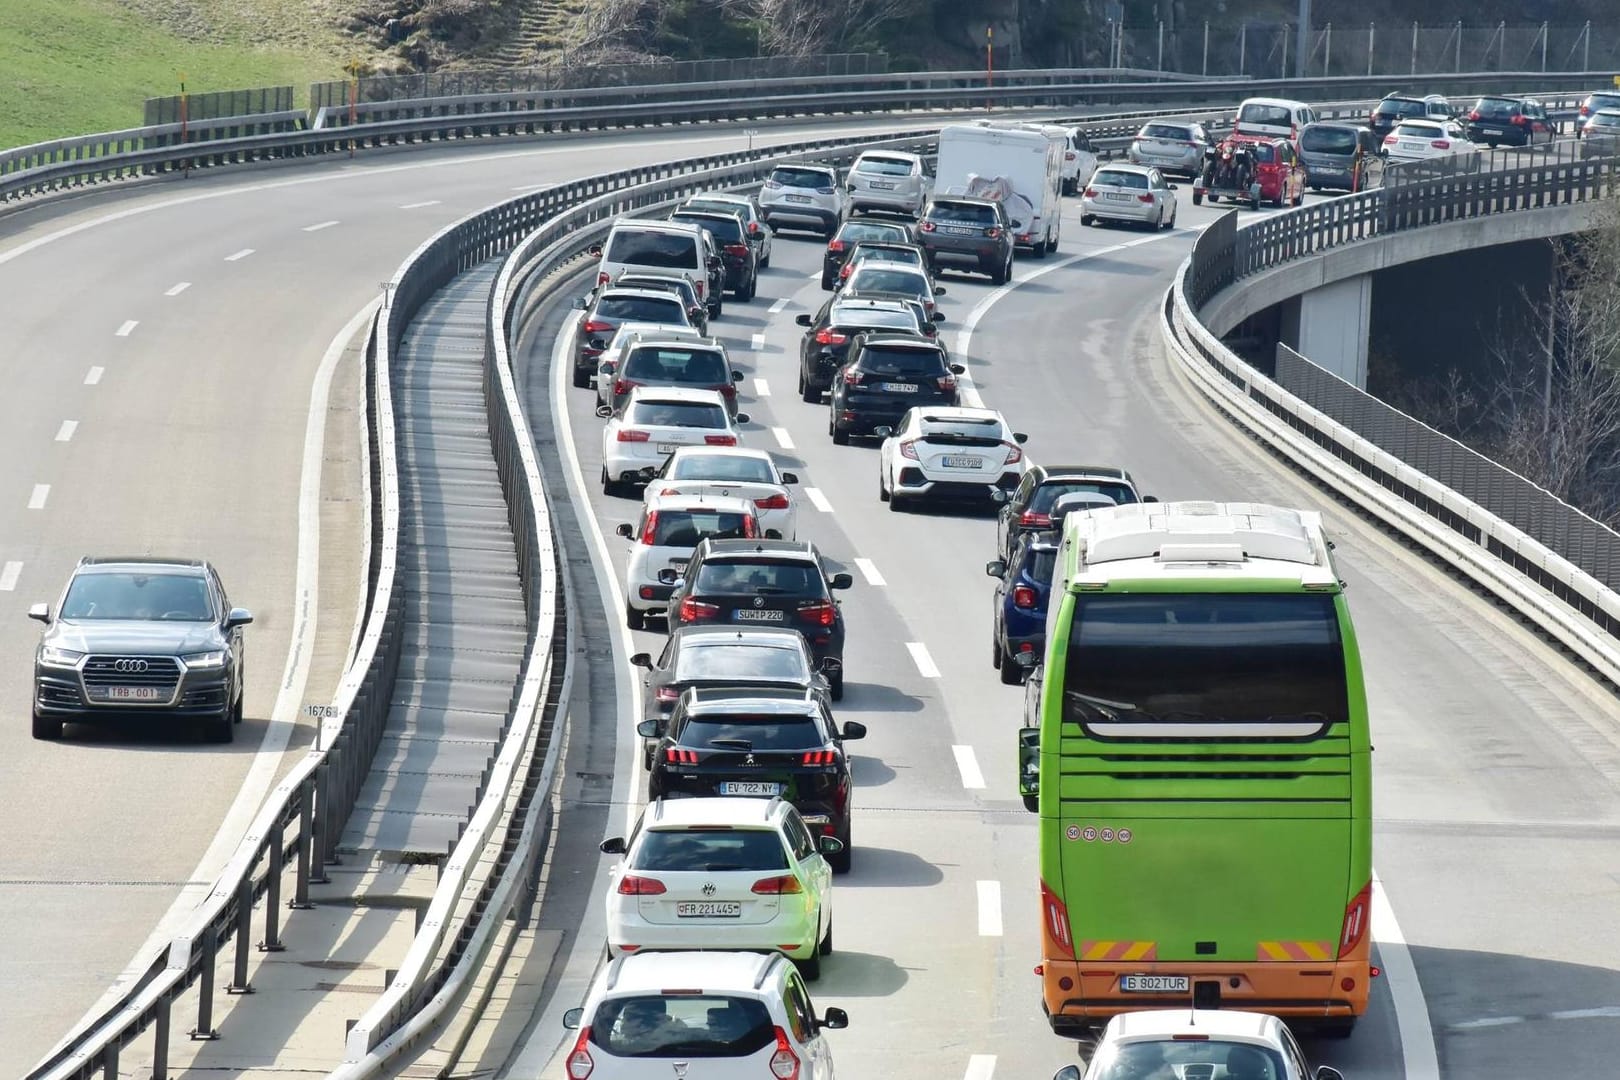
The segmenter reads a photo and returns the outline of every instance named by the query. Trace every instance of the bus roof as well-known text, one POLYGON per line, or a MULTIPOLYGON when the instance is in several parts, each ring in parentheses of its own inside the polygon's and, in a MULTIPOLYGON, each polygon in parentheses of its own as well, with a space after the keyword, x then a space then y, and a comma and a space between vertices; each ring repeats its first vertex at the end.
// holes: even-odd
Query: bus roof
POLYGON ((1190 582, 1213 579, 1225 583, 1266 580, 1270 591, 1280 584, 1303 589, 1337 591, 1339 587, 1319 513, 1256 503, 1181 502, 1137 503, 1071 513, 1066 520, 1064 535, 1064 578, 1068 591, 1092 590, 1127 581, 1138 584, 1156 581, 1190 582))

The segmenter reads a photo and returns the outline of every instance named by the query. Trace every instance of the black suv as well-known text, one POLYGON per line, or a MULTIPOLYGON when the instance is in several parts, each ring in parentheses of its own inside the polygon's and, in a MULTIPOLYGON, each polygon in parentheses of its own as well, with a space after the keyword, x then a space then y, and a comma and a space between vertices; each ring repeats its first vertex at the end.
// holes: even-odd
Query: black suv
POLYGON ((999 285, 1009 280, 1012 272, 1014 239, 1005 210, 1000 203, 989 200, 956 196, 935 196, 925 206, 918 228, 918 241, 929 255, 931 269, 938 271, 942 262, 969 263, 981 273, 989 275, 993 283, 999 285))
POLYGON ((1439 119, 1450 114, 1449 105, 1439 96, 1421 97, 1395 93, 1391 93, 1384 96, 1369 114, 1367 125, 1380 141, 1405 119, 1439 119))
POLYGON ((243 627, 253 622, 249 611, 231 607, 215 568, 203 560, 140 557, 80 559, 54 612, 46 603, 32 605, 28 616, 45 624, 35 656, 32 732, 35 739, 59 740, 65 722, 139 721, 156 724, 177 719, 202 722, 206 736, 216 742, 230 742, 243 711, 243 627))
POLYGON ((718 624, 786 627, 803 633, 836 698, 842 696, 845 628, 840 604, 831 593, 852 587, 853 580, 847 572, 828 576, 817 548, 808 542, 706 538, 699 543, 683 575, 671 567, 659 572, 660 583, 675 586, 668 605, 667 624, 671 629, 696 624, 718 624))
POLYGON ((1557 139, 1557 129, 1541 102, 1532 98, 1487 95, 1480 98, 1466 116, 1466 133, 1469 140, 1477 144, 1485 144, 1494 150, 1499 145, 1518 147, 1532 147, 1538 144, 1551 144, 1557 139))
MULTIPOLYGON (((802 339, 798 391, 805 402, 819 403, 823 392, 830 390, 835 373, 844 364, 851 339, 864 332, 903 333, 922 333, 920 319, 924 315, 920 302, 913 307, 901 299, 851 298, 835 296, 827 301, 816 315, 801 314, 796 317, 796 324, 808 328, 802 339)), ((944 315, 936 312, 935 319, 943 322, 944 315)))
POLYGON ((726 796, 783 797, 799 811, 814 834, 837 836, 844 848, 827 858, 834 872, 846 872, 850 865, 852 779, 843 741, 865 738, 866 726, 851 720, 840 729, 821 698, 805 691, 732 688, 688 689, 682 693, 661 737, 655 720, 643 720, 636 729, 643 738, 658 739, 649 773, 649 800, 677 796, 726 796))
POLYGON ((670 220, 698 225, 708 231, 714 238, 724 265, 724 287, 730 290, 738 301, 747 302, 753 298, 757 290, 758 259, 756 249, 749 241, 744 221, 740 213, 712 210, 680 209, 670 215, 670 220))
POLYGON ((901 416, 915 406, 960 404, 956 376, 966 372, 962 365, 949 363, 944 349, 935 341, 919 336, 904 336, 886 332, 859 335, 853 345, 853 358, 838 371, 832 382, 829 413, 829 434, 836 445, 846 445, 853 435, 870 436, 878 426, 897 427, 901 416))
POLYGON ((864 240, 890 240, 904 243, 912 241, 912 231, 908 225, 893 221, 869 218, 847 219, 829 241, 824 252, 821 277, 821 288, 828 292, 835 288, 845 259, 855 244, 864 240))
POLYGON ((1019 484, 999 510, 997 549, 999 557, 1010 562, 1021 534, 1028 531, 1043 531, 1052 528, 1051 514, 1054 504, 1064 495, 1087 493, 1106 495, 1117 504, 1158 501, 1155 496, 1143 496, 1130 474, 1121 468, 1104 465, 1043 465, 1030 463, 1019 484))
POLYGON ((682 298, 673 292, 650 289, 632 289, 608 287, 597 291, 593 296, 582 297, 575 306, 585 311, 577 325, 573 371, 573 385, 577 388, 592 388, 601 354, 622 322, 643 322, 679 326, 692 326, 682 298))

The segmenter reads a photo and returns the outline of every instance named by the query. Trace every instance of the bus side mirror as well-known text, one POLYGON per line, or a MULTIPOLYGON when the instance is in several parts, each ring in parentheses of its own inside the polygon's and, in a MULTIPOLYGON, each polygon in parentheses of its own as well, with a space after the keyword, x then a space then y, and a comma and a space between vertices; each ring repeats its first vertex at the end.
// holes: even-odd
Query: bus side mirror
POLYGON ((1019 731, 1019 771, 1018 784, 1020 795, 1024 798, 1026 807, 1033 810, 1032 802, 1038 794, 1039 780, 1039 743, 1040 729, 1036 727, 1021 727, 1019 731))

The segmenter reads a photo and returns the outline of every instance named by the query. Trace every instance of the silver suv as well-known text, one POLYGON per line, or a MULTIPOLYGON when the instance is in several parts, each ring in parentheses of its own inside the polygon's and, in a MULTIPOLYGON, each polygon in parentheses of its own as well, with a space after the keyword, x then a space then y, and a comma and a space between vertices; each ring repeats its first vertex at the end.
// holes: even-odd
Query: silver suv
POLYGON ((107 722, 129 720, 160 724, 180 720, 200 721, 211 741, 230 742, 243 713, 243 627, 254 621, 249 611, 231 606, 215 569, 207 561, 145 557, 87 558, 80 559, 54 612, 48 604, 33 604, 28 616, 45 624, 35 657, 32 726, 35 739, 59 740, 66 722, 107 722))
POLYGON ((817 230, 830 239, 841 223, 845 213, 846 201, 837 170, 831 166, 815 164, 788 164, 777 166, 763 184, 758 200, 761 214, 766 224, 774 228, 793 228, 817 230))
POLYGON ((922 159, 915 154, 893 151, 866 151, 859 156, 850 169, 847 183, 850 212, 868 208, 895 210, 914 215, 919 213, 926 197, 925 172, 922 159))

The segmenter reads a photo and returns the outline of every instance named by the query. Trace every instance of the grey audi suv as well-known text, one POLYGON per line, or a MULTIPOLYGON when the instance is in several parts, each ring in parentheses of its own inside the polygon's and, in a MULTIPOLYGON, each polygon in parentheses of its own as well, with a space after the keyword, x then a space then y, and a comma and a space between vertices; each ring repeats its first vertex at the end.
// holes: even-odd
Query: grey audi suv
POLYGON ((231 606, 215 569, 204 560, 144 557, 84 558, 79 561, 54 611, 48 604, 33 604, 28 615, 45 625, 35 657, 32 726, 35 739, 59 740, 66 722, 99 723, 130 721, 152 726, 199 721, 211 742, 230 742, 243 711, 243 628, 253 621, 249 611, 231 606))

